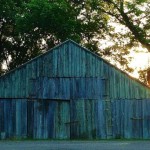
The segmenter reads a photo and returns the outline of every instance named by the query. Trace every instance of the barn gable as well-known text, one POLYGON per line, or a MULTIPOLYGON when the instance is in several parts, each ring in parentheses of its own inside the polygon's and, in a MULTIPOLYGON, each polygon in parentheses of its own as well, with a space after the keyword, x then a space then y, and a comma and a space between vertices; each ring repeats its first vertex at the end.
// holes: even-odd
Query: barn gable
MULTIPOLYGON (((41 80, 45 81, 47 77, 50 83, 53 77, 66 78, 66 79, 62 80, 67 84, 67 78, 82 78, 84 80, 87 78, 96 78, 103 79, 104 85, 107 91, 102 94, 107 95, 112 99, 133 99, 150 98, 150 90, 145 86, 139 82, 129 76, 118 69, 109 64, 109 63, 90 51, 80 46, 74 42, 69 40, 52 49, 44 54, 37 57, 32 60, 8 73, 0 78, 0 98, 27 98, 35 96, 35 87, 41 80)), ((62 82, 60 81, 54 81, 56 82, 62 82)))

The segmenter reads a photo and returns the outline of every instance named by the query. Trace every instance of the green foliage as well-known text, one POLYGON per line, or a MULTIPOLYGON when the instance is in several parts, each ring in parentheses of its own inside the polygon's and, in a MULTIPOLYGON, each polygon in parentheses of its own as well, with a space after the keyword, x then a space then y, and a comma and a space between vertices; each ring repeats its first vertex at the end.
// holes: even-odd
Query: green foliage
POLYGON ((98 1, 80 1, 54 0, 21 0, 17 1, 7 0, 2 2, 1 9, 1 22, 2 26, 0 28, 1 32, 0 41, 1 50, 0 63, 6 62, 8 70, 10 70, 20 65, 43 52, 44 51, 65 40, 70 38, 77 42, 87 46, 94 51, 98 51, 98 40, 93 42, 93 38, 99 37, 105 32, 107 20, 105 15, 100 15, 98 11, 97 4, 98 1), (11 60, 7 61, 10 56, 11 60))
POLYGON ((126 26, 127 27, 129 31, 127 32, 131 32, 132 36, 134 36, 135 39, 134 42, 139 43, 144 47, 148 49, 149 52, 150 50, 150 36, 149 32, 150 28, 149 29, 148 25, 150 22, 150 14, 149 16, 150 10, 150 2, 147 0, 139 0, 133 1, 135 0, 127 1, 121 1, 113 0, 107 1, 103 0, 105 3, 105 7, 101 7, 101 8, 103 11, 105 13, 109 15, 115 19, 114 21, 126 26))
POLYGON ((60 1, 34 0, 29 1, 25 0, 15 1, 7 0, 5 1, 1 1, 0 10, 0 64, 3 64, 3 62, 6 62, 8 70, 10 70, 18 66, 36 56, 42 53, 43 49, 47 49, 61 42, 68 38, 72 38, 78 42, 80 41, 80 21, 76 20, 77 14, 67 1, 63 0, 60 1), (46 44, 41 43, 45 39, 46 44), (11 61, 8 61, 9 56, 11 59, 11 61))
POLYGON ((29 33, 36 32, 40 34, 42 35, 40 36, 45 36, 46 34, 52 36, 50 35, 55 35, 55 38, 58 39, 64 40, 67 38, 73 38, 73 39, 78 37, 79 39, 79 36, 77 36, 77 32, 73 32, 76 31, 77 31, 77 26, 78 28, 80 24, 76 19, 77 14, 75 12, 71 6, 65 1, 50 2, 46 0, 32 0, 31 2, 24 5, 24 9, 23 13, 18 15, 17 18, 17 27, 20 33, 29 33))
POLYGON ((139 75, 139 79, 144 83, 147 84, 147 69, 142 69, 144 70, 140 70, 138 71, 139 75))

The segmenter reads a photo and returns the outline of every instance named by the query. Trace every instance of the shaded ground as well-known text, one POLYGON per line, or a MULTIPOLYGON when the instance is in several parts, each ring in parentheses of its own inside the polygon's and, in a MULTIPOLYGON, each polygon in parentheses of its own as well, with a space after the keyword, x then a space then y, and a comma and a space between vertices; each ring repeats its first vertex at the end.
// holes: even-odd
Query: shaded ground
POLYGON ((0 141, 0 150, 150 150, 150 141, 0 141))

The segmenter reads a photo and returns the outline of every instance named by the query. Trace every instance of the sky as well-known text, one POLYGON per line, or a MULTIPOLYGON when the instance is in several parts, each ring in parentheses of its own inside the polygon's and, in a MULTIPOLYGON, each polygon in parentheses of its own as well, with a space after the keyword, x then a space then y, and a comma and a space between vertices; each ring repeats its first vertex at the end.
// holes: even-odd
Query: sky
POLYGON ((148 67, 148 64, 150 64, 150 53, 146 52, 142 51, 144 52, 135 53, 137 52, 131 51, 130 56, 133 57, 131 63, 130 62, 130 67, 134 68, 134 72, 131 74, 129 75, 133 75, 131 76, 138 78, 139 77, 138 72, 138 70, 144 69, 148 67))

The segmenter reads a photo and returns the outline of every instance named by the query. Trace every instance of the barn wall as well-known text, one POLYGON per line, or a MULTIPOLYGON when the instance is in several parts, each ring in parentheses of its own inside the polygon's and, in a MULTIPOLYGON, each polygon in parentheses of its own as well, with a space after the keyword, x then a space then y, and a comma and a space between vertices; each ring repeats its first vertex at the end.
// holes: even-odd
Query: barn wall
POLYGON ((150 126, 150 100, 148 99, 142 100, 135 100, 137 99, 130 101, 132 100, 125 99, 127 100, 121 100, 123 101, 117 100, 112 102, 112 114, 113 120, 112 118, 113 130, 113 137, 116 138, 134 138, 145 139, 150 138, 150 134, 149 130, 150 126))
POLYGON ((86 138, 90 139, 101 138, 150 138, 149 130, 150 126, 149 112, 150 108, 150 89, 143 85, 109 64, 105 61, 94 54, 72 42, 69 41, 34 59, 13 71, 1 77, 0 78, 0 134, 4 133, 9 138, 14 137, 45 138, 65 139, 68 138, 86 138))

